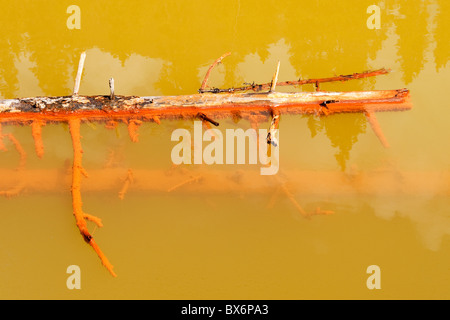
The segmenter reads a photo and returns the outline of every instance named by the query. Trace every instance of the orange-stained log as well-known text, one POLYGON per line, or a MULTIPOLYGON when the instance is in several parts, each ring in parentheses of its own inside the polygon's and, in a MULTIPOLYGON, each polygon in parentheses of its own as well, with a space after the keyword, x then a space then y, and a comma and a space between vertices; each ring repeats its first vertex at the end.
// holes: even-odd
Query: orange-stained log
POLYGON ((176 119, 197 118, 199 113, 217 121, 224 118, 237 117, 243 118, 264 116, 270 117, 275 109, 281 114, 323 114, 325 108, 327 116, 338 113, 353 113, 399 111, 411 110, 412 106, 409 100, 409 91, 405 89, 394 90, 337 92, 300 92, 288 93, 276 92, 268 93, 202 94, 170 96, 136 97, 116 96, 113 102, 106 96, 46 97, 0 100, 0 120, 3 124, 8 123, 21 123, 26 124, 34 120, 42 120, 46 122, 65 122, 76 117, 88 121, 123 121, 127 123, 131 120, 147 121, 151 119, 158 123, 160 119, 176 119), (37 109, 36 105, 42 106, 37 109))
POLYGON ((81 144, 80 127, 80 118, 69 119, 69 126, 72 142, 74 155, 72 173, 72 197, 73 213, 75 217, 76 223, 84 239, 95 251, 101 260, 103 264, 114 277, 117 275, 113 272, 113 267, 94 240, 92 236, 88 231, 86 219, 92 220, 99 226, 101 226, 101 221, 96 217, 84 213, 82 209, 81 188, 81 178, 84 170, 82 167, 82 154, 83 152, 81 144))

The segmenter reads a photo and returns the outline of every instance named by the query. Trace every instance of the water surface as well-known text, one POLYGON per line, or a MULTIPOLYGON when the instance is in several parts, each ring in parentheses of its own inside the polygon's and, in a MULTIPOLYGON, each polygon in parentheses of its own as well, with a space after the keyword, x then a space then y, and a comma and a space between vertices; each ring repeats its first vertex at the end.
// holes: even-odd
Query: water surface
MULTIPOLYGON (((386 67, 393 70, 390 74, 370 79, 321 85, 322 90, 336 91, 410 88, 413 110, 376 115, 391 147, 385 150, 362 114, 344 114, 327 117, 287 116, 280 120, 280 176, 285 177, 297 202, 308 212, 320 207, 336 214, 303 219, 287 196, 280 191, 271 176, 274 188, 258 193, 238 183, 235 192, 194 192, 195 182, 171 192, 135 191, 132 184, 123 201, 117 196, 128 169, 171 171, 171 132, 178 127, 192 128, 192 121, 166 121, 142 124, 138 144, 130 141, 125 124, 112 131, 100 124, 82 125, 83 165, 89 173, 114 168, 118 174, 114 184, 101 189, 92 187, 101 182, 84 179, 83 210, 103 219, 104 227, 93 232, 97 242, 113 264, 118 277, 111 277, 90 247, 81 238, 73 217, 70 189, 66 182, 73 158, 69 129, 64 123, 43 126, 44 158, 35 156, 30 126, 3 125, 3 133, 13 133, 25 149, 30 182, 32 172, 59 172, 61 177, 53 187, 43 186, 43 192, 26 190, 12 198, 0 197, 0 212, 3 228, 0 237, 0 298, 7 299, 410 299, 450 299, 449 139, 449 103, 446 95, 450 78, 449 3, 445 1, 378 1, 381 12, 381 29, 367 29, 367 8, 373 1, 164 1, 79 1, 82 28, 71 30, 67 27, 69 1, 1 1, 2 17, 0 32, 0 98, 71 95, 80 53, 88 53, 79 94, 108 94, 108 79, 114 76, 117 95, 172 95, 196 93, 210 64, 225 52, 233 52, 213 72, 208 83, 217 87, 232 87, 247 82, 270 82, 278 60, 281 64, 279 80, 330 76, 386 67), (81 290, 66 289, 67 267, 74 264, 81 267, 81 290), (381 290, 368 290, 366 268, 377 264, 381 271, 381 290), (288 181, 293 172, 322 174, 320 181, 288 181), (358 179, 372 176, 373 187, 359 188, 358 179), (348 184, 339 186, 330 177, 344 176, 348 184)), ((255 172, 259 165, 186 166, 186 179, 200 170, 227 175, 231 172, 255 172)), ((20 157, 8 139, 5 143, 9 151, 0 153, 0 172, 13 172, 20 157)), ((245 121, 235 124, 231 119, 220 123, 220 128, 250 128, 245 121)), ((312 91, 311 85, 300 90, 312 91)), ((268 129, 269 122, 259 124, 268 129)))

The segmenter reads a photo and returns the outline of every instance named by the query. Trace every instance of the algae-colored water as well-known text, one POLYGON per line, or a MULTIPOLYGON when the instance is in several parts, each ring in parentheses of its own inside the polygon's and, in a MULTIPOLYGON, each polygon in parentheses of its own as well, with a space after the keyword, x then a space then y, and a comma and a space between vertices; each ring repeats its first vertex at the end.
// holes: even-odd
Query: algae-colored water
MULTIPOLYGON (((71 95, 81 51, 87 51, 80 95, 109 94, 108 79, 114 76, 116 94, 149 96, 196 93, 210 64, 225 52, 233 52, 213 72, 208 83, 217 87, 239 86, 244 82, 270 82, 278 60, 280 65, 279 81, 330 76, 386 67, 393 70, 390 74, 369 79, 321 85, 322 90, 344 91, 409 88, 413 110, 376 115, 391 148, 383 148, 363 114, 344 114, 327 117, 307 116, 285 116, 280 121, 280 176, 287 177, 298 171, 323 174, 323 191, 306 192, 302 181, 287 181, 295 200, 306 210, 334 210, 334 214, 303 219, 290 199, 276 187, 259 194, 237 183, 236 192, 190 192, 197 182, 186 184, 172 192, 133 191, 133 183, 122 201, 117 195, 128 169, 171 171, 171 132, 180 127, 192 129, 192 121, 162 121, 160 125, 151 122, 141 125, 137 144, 130 141, 125 123, 114 130, 105 129, 103 124, 82 124, 83 165, 88 173, 114 168, 118 172, 117 183, 101 190, 87 190, 100 182, 86 177, 82 188, 83 210, 103 219, 104 228, 88 226, 119 277, 112 278, 93 251, 81 238, 73 217, 70 187, 66 182, 70 175, 73 153, 67 124, 48 124, 41 129, 45 151, 43 159, 36 157, 30 126, 3 125, 3 133, 13 133, 28 155, 25 173, 31 182, 33 172, 61 173, 54 187, 42 186, 45 191, 24 188, 15 198, 0 197, 0 299, 446 299, 450 298, 450 194, 449 173, 450 107, 447 96, 450 79, 449 3, 445 1, 379 1, 380 29, 367 28, 369 1, 118 1, 63 1, 1 1, 2 17, 0 32, 0 98, 71 95), (69 265, 81 267, 81 289, 66 288, 69 265), (380 267, 381 289, 368 289, 366 283, 370 264, 380 267), (80 29, 69 29, 67 8, 75 3, 80 9, 80 29), (390 178, 372 188, 359 189, 358 178, 383 176, 390 178), (349 184, 341 187, 325 177, 340 174, 349 184)), ((186 179, 199 170, 226 174, 259 170, 259 165, 186 165, 186 179)), ((0 152, 0 172, 13 172, 20 158, 10 140, 4 140, 8 151, 0 152)), ((250 128, 244 120, 236 124, 231 120, 220 121, 220 128, 250 128)), ((268 129, 269 122, 259 125, 268 129)))

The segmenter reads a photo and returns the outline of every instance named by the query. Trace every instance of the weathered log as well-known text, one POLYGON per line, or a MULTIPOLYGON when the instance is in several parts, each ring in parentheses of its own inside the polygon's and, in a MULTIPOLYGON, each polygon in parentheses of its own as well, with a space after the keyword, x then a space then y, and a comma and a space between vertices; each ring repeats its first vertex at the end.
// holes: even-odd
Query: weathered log
POLYGON ((273 92, 261 93, 207 94, 181 95, 177 96, 149 96, 145 97, 127 96, 115 96, 114 101, 108 96, 78 96, 40 97, 0 100, 0 119, 1 123, 16 122, 27 122, 33 120, 40 120, 44 123, 49 122, 65 122, 74 117, 82 120, 97 121, 128 119, 150 120, 154 117, 161 119, 188 118, 194 118, 200 113, 215 119, 237 116, 245 118, 255 115, 272 116, 274 109, 280 114, 312 114, 327 115, 337 113, 350 113, 355 112, 368 113, 388 111, 402 111, 412 109, 409 100, 409 90, 405 89, 392 90, 339 92, 309 92, 287 93, 273 92))

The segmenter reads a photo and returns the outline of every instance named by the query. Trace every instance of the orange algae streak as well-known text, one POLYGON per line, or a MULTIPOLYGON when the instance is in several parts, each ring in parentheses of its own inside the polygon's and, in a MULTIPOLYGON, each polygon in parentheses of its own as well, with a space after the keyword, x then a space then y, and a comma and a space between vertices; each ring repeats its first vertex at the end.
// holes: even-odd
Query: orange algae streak
POLYGON ((99 218, 83 213, 82 207, 81 190, 81 177, 84 171, 82 167, 82 155, 83 151, 81 146, 80 125, 80 118, 74 118, 69 120, 69 127, 72 140, 74 156, 73 160, 72 179, 72 197, 73 213, 75 217, 77 226, 85 241, 90 244, 101 260, 103 264, 114 277, 118 276, 113 272, 113 267, 96 243, 87 228, 86 219, 93 221, 99 226, 101 226, 101 222, 99 218))
POLYGON ((32 128, 32 135, 34 140, 36 153, 39 158, 42 158, 44 154, 44 148, 42 140, 42 134, 41 136, 43 122, 39 120, 35 120, 37 121, 33 121, 31 126, 32 128))

